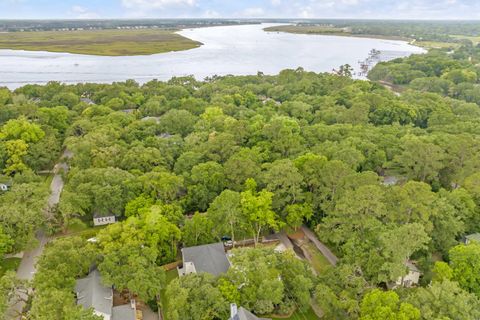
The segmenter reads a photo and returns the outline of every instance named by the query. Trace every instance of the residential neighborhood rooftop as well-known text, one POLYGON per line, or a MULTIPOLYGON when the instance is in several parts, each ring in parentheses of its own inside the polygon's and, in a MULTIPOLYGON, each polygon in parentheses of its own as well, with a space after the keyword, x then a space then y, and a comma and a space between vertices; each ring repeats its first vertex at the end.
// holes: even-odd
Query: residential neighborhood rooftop
POLYGON ((106 314, 111 314, 112 310, 113 302, 113 292, 112 288, 107 287, 103 286, 101 282, 101 278, 100 274, 98 270, 94 270, 85 278, 77 280, 75 290, 77 294, 77 304, 82 305, 86 309, 92 308, 97 311, 106 314))
POLYGON ((75 289, 77 296, 77 304, 82 306, 86 309, 92 308, 97 315, 102 315, 105 319, 116 320, 136 320, 136 312, 135 303, 127 304, 113 307, 113 289, 102 284, 100 272, 96 269, 91 271, 87 277, 82 279, 78 279, 76 283, 75 289))
POLYGON ((226 255, 223 243, 219 242, 219 243, 210 244, 192 247, 183 248, 182 251, 183 263, 185 264, 192 263, 196 273, 204 272, 209 273, 216 276, 226 272, 230 268, 230 263, 226 255))
POLYGON ((469 240, 470 241, 476 241, 480 243, 480 233, 476 233, 468 235, 465 238, 469 240))
POLYGON ((263 318, 259 318, 249 311, 242 307, 238 308, 237 308, 236 304, 231 304, 231 316, 229 320, 269 320, 271 319, 263 318))

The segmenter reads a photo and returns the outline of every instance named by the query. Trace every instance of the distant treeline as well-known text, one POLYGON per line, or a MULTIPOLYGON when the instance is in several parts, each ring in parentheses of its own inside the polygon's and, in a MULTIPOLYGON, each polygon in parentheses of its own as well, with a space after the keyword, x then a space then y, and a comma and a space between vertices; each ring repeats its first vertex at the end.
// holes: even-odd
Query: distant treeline
POLYGON ((349 28, 349 32, 353 34, 381 35, 386 36, 399 36, 418 40, 439 41, 453 42, 458 40, 454 39, 451 35, 459 35, 478 36, 480 33, 480 24, 476 21, 425 21, 403 20, 333 20, 305 20, 299 23, 310 25, 316 24, 329 25, 340 28, 349 28))
POLYGON ((103 29, 130 28, 140 27, 151 28, 157 27, 162 28, 181 28, 218 25, 232 25, 250 23, 250 21, 231 20, 221 19, 141 19, 133 20, 127 20, 0 20, 0 31, 16 32, 17 31, 48 31, 70 29, 70 30, 85 29, 103 29))

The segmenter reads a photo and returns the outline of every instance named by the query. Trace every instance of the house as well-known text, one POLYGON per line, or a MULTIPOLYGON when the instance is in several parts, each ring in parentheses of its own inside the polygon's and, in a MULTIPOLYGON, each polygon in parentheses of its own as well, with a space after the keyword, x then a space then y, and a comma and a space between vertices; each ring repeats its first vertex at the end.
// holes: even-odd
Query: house
POLYGON ((217 276, 228 271, 230 266, 230 262, 227 257, 223 243, 219 242, 219 243, 210 244, 184 248, 182 250, 182 255, 183 267, 178 269, 179 275, 181 276, 193 273, 199 273, 203 272, 213 274, 211 275, 217 276))
POLYGON ((95 104, 94 101, 89 98, 85 97, 81 97, 83 98, 80 98, 80 101, 89 105, 93 105, 95 104))
POLYGON ((271 319, 263 318, 259 318, 244 308, 243 307, 237 308, 237 304, 231 304, 230 307, 231 311, 231 315, 229 320, 269 320, 271 319))
POLYGON ((129 304, 117 306, 113 307, 113 292, 112 288, 102 285, 101 280, 101 276, 98 270, 95 269, 85 278, 77 280, 75 290, 77 301, 77 305, 80 305, 87 309, 93 308, 95 314, 102 317, 105 320, 137 320, 136 314, 137 314, 135 301, 133 301, 129 304))
POLYGON ((94 226, 100 226, 105 225, 112 224, 116 222, 116 216, 114 215, 105 215, 107 216, 101 215, 96 213, 95 215, 94 213, 93 222, 94 226))
POLYGON ((400 287, 398 286, 406 287, 408 288, 413 286, 418 285, 421 274, 420 270, 417 267, 413 262, 409 261, 408 260, 405 264, 408 269, 408 274, 405 276, 401 277, 400 276, 396 282, 394 287, 400 287))
POLYGON ((383 182, 382 184, 386 186, 393 186, 397 185, 401 183, 406 179, 402 177, 392 176, 384 176, 383 178, 383 182))
POLYGON ((160 122, 160 117, 147 116, 142 118, 141 117, 141 121, 155 121, 158 125, 160 122))
POLYGON ((472 234, 465 236, 464 241, 465 244, 467 245, 473 242, 476 242, 480 244, 480 233, 476 233, 472 234))

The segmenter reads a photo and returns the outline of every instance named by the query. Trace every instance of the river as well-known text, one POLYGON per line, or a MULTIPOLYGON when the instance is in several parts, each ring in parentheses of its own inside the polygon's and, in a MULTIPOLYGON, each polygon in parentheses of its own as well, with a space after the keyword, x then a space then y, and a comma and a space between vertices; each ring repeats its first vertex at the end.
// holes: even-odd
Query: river
POLYGON ((275 24, 263 24, 186 29, 178 32, 184 36, 203 43, 201 47, 185 51, 141 56, 131 56, 109 57, 36 51, 0 50, 0 85, 14 89, 27 84, 43 84, 49 81, 58 81, 66 83, 92 82, 103 83, 133 79, 141 83, 154 79, 167 80, 174 76, 193 75, 200 80, 208 76, 233 74, 238 75, 255 74, 260 71, 266 74, 275 74, 284 69, 302 67, 307 70, 318 72, 328 72, 347 62, 360 72, 359 61, 365 60, 372 49, 380 50, 385 60, 407 56, 414 53, 424 53, 423 49, 411 45, 403 41, 333 36, 293 34, 272 32, 264 32, 262 29, 275 24))

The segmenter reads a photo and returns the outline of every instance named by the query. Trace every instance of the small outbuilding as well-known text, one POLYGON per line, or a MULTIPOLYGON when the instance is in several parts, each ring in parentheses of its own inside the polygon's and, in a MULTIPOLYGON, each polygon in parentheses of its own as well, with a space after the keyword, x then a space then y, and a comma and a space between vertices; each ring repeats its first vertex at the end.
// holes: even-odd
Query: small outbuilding
POLYGON ((116 216, 114 215, 106 215, 106 216, 98 214, 94 214, 93 221, 94 226, 101 226, 105 225, 112 224, 116 223, 116 216))
POLYGON ((230 262, 227 257, 223 243, 219 242, 219 243, 210 244, 191 247, 183 248, 182 251, 182 255, 183 267, 178 269, 180 277, 181 276, 193 273, 199 273, 203 272, 213 274, 211 275, 217 276, 228 271, 230 266, 230 262))

